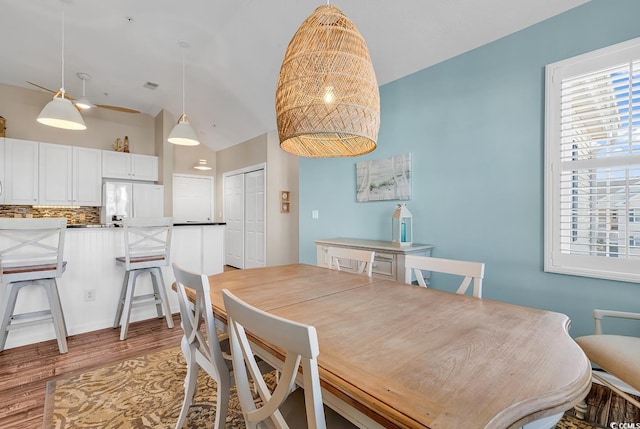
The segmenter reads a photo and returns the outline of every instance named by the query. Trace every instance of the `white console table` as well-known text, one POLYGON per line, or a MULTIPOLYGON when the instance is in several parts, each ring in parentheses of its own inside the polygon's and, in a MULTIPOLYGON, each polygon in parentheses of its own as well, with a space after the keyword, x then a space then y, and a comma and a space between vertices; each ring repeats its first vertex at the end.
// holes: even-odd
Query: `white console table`
MULTIPOLYGON (((333 238, 331 239, 323 239, 315 241, 317 248, 317 266, 328 267, 327 249, 332 246, 339 247, 375 251, 375 256, 373 268, 373 276, 391 279, 404 283, 405 281, 405 256, 409 254, 413 255, 430 256, 434 246, 429 244, 413 244, 410 246, 398 246, 389 241, 369 240, 365 239, 345 238, 333 238)), ((357 263, 354 261, 341 261, 341 269, 357 272, 357 263)))

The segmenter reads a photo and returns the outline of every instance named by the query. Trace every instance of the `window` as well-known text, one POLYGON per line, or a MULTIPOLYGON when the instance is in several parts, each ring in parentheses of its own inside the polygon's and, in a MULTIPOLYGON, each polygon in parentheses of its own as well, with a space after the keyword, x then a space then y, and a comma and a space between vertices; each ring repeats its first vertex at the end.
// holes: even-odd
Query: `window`
POLYGON ((546 69, 545 191, 545 271, 627 281, 640 282, 640 38, 548 65, 546 69))

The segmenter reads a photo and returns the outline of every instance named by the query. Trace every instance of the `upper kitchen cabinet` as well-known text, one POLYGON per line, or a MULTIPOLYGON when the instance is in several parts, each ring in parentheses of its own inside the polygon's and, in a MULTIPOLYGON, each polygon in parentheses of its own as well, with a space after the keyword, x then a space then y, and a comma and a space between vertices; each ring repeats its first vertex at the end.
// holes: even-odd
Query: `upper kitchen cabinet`
POLYGON ((45 205, 73 205, 73 201, 72 192, 73 188, 72 159, 72 147, 63 145, 43 143, 40 143, 39 172, 38 204, 45 205))
POLYGON ((87 206, 100 206, 102 202, 102 151, 97 149, 93 149, 78 147, 73 147, 73 171, 74 175, 73 184, 73 193, 74 205, 87 206))
POLYGON ((9 138, 5 138, 5 182, 3 188, 5 196, 5 204, 24 205, 32 205, 38 203, 38 169, 39 171, 38 163, 39 143, 31 141, 9 138))
POLYGON ((101 150, 54 144, 40 143, 39 170, 39 194, 38 203, 43 205, 101 206, 101 150))
POLYGON ((111 178, 146 181, 158 181, 158 158, 155 156, 109 151, 102 151, 102 176, 105 178, 111 178))

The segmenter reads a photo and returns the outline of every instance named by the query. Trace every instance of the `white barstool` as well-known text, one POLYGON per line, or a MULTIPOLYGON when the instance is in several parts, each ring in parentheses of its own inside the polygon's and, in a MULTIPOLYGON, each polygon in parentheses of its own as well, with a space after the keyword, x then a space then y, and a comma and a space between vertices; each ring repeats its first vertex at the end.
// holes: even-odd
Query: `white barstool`
POLYGON ((120 340, 126 339, 130 318, 131 308, 152 304, 156 305, 158 318, 165 317, 169 328, 174 326, 162 273, 161 267, 169 265, 171 240, 173 225, 172 218, 168 217, 160 218, 126 218, 123 221, 125 246, 125 257, 116 257, 116 264, 125 268, 125 273, 113 327, 121 326, 120 340), (135 296, 135 286, 138 275, 149 272, 153 286, 153 293, 135 296))
POLYGON ((66 218, 45 218, 31 219, 1 218, 0 223, 0 279, 5 288, 0 307, 0 351, 4 350, 9 331, 32 326, 43 323, 53 323, 60 353, 67 353, 67 330, 56 281, 65 270, 67 263, 63 261, 64 239, 67 222, 66 218), (42 286, 46 291, 50 309, 14 314, 18 294, 23 287, 31 285, 42 286))

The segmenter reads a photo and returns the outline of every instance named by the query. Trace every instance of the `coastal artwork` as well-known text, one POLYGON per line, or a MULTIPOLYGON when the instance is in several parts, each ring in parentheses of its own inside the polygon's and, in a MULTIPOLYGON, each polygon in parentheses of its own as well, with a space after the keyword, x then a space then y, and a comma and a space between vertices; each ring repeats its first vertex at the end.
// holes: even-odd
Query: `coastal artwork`
POLYGON ((411 195, 411 155, 409 153, 401 155, 394 156, 387 158, 363 161, 356 163, 356 177, 357 201, 361 202, 391 200, 409 200, 411 195))

